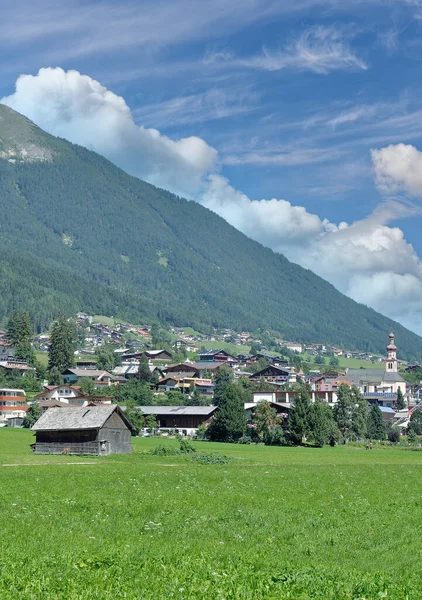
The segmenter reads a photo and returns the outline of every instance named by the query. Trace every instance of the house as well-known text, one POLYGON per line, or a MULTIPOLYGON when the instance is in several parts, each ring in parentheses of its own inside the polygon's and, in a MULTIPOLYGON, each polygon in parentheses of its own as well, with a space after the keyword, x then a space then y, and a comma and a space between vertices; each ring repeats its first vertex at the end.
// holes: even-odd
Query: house
POLYGON ((44 391, 34 397, 33 401, 39 403, 41 408, 44 410, 51 407, 70 407, 85 406, 92 402, 106 404, 112 404, 113 396, 87 395, 82 392, 81 391, 79 386, 71 386, 64 384, 58 386, 45 386, 44 391))
POLYGON ((95 358, 89 359, 90 358, 85 358, 83 359, 76 359, 75 364, 75 368, 80 369, 96 369, 97 367, 97 361, 95 358))
POLYGON ((370 405, 377 404, 381 408, 386 408, 393 409, 397 402, 397 394, 393 393, 376 393, 364 392, 364 396, 367 400, 370 405))
POLYGON ((196 371, 198 377, 203 378, 209 373, 210 375, 214 376, 217 372, 223 365, 228 363, 220 362, 205 361, 201 361, 196 363, 189 363, 196 371))
POLYGON ((21 389, 2 388, 0 391, 0 426, 4 426, 7 425, 10 419, 20 418, 23 419, 28 409, 25 390, 21 389))
POLYGON ((67 454, 90 455, 105 455, 117 453, 131 453, 131 436, 132 426, 118 405, 94 406, 89 405, 81 408, 69 408, 65 410, 58 407, 48 409, 37 421, 31 429, 36 432, 36 441, 33 447, 35 454, 67 454))
POLYGON ((13 360, 13 359, 15 355, 15 348, 14 348, 10 346, 5 342, 1 342, 0 345, 0 362, 8 361, 9 360, 13 360))
POLYGON ((213 396, 214 385, 210 379, 198 379, 194 377, 187 377, 182 374, 178 374, 176 375, 167 377, 159 381, 157 385, 157 390, 161 392, 168 392, 176 389, 188 394, 190 393, 191 386, 194 385, 196 389, 198 389, 199 393, 203 395, 213 396))
POLYGON ((164 373, 165 377, 172 377, 178 375, 182 375, 186 377, 197 377, 200 375, 200 371, 195 365, 195 363, 178 363, 180 364, 169 365, 160 369, 164 373))
POLYGON ((385 423, 392 423, 394 422, 396 413, 393 409, 389 407, 381 406, 380 409, 385 423))
POLYGON ((53 408, 71 408, 72 406, 71 404, 57 400, 53 399, 48 399, 50 400, 41 400, 37 401, 38 404, 41 409, 42 413, 46 412, 48 409, 53 408))
POLYGON ((285 344, 284 343, 284 347, 289 350, 293 352, 301 354, 303 350, 303 348, 302 344, 293 342, 289 342, 285 344))
POLYGON ((205 351, 201 351, 199 354, 199 362, 206 361, 211 362, 224 363, 230 365, 234 365, 239 363, 239 360, 235 357, 223 350, 209 350, 205 351))
POLYGON ((252 381, 258 381, 262 379, 268 382, 286 383, 291 375, 291 371, 277 367, 273 365, 269 365, 261 370, 257 372, 250 375, 249 378, 252 381))
POLYGON ((36 402, 43 402, 52 400, 65 403, 76 406, 79 405, 83 405, 87 397, 80 391, 80 387, 64 384, 57 386, 45 386, 43 391, 32 399, 36 402))
POLYGON ((112 385, 115 381, 115 377, 106 371, 99 370, 93 369, 67 369, 63 374, 64 382, 69 385, 77 382, 83 378, 87 378, 92 380, 96 386, 108 385, 112 385))
POLYGON ((263 353, 261 352, 254 355, 256 361, 257 360, 261 358, 262 358, 268 362, 269 363, 274 365, 275 366, 284 367, 288 366, 289 363, 287 359, 285 359, 278 355, 273 353, 263 353))
POLYGON ((0 368, 9 373, 13 371, 17 373, 21 376, 28 372, 35 371, 35 369, 29 366, 26 361, 12 358, 6 360, 0 361, 0 368))
POLYGON ((208 424, 217 410, 218 406, 141 406, 139 408, 143 415, 154 415, 157 420, 159 430, 176 429, 187 435, 194 435, 199 425, 204 424, 208 424))

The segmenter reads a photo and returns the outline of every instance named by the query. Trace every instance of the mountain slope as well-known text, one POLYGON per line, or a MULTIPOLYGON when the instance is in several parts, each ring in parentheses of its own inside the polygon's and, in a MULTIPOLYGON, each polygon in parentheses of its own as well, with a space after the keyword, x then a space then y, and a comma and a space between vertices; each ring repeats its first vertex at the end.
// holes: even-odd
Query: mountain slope
POLYGON ((0 290, 0 319, 14 308, 29 308, 39 325, 44 325, 59 308, 67 312, 82 309, 134 318, 155 318, 178 325, 231 327, 254 330, 261 327, 277 330, 287 339, 323 342, 382 352, 389 330, 394 328, 402 356, 417 357, 422 349, 422 339, 394 322, 344 296, 324 280, 246 237, 214 213, 195 203, 177 197, 128 175, 97 154, 45 133, 25 118, 0 104, 0 205, 2 217, 0 228, 1 275, 3 284, 0 290))

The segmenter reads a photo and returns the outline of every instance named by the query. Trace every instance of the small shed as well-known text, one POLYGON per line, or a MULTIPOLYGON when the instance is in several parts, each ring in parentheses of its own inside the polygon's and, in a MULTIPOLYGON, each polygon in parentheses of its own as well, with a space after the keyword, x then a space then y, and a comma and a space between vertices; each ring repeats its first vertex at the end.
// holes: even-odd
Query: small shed
POLYGON ((57 407, 48 409, 31 428, 36 432, 36 442, 33 446, 34 452, 38 454, 66 454, 89 455, 106 455, 116 453, 131 453, 131 434, 132 426, 118 405, 103 405, 99 406, 89 405, 91 406, 64 409, 57 407))

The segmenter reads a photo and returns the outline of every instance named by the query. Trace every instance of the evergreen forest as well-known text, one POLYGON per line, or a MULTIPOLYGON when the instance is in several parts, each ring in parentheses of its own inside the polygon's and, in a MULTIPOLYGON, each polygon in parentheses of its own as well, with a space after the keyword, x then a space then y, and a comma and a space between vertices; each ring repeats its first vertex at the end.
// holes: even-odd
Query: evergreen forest
POLYGON ((138 322, 149 319, 177 326, 189 326, 201 330, 213 327, 229 327, 240 330, 272 329, 285 339, 326 343, 364 351, 383 352, 389 331, 394 329, 402 358, 421 358, 422 338, 393 321, 343 295, 321 278, 248 238, 208 209, 130 176, 96 153, 47 134, 19 114, 0 104, 0 206, 2 215, 0 245, 0 322, 14 311, 28 312, 37 331, 47 328, 59 312, 70 316, 81 310, 94 314, 106 314, 138 322), (25 157, 25 148, 36 148, 41 159, 25 157))

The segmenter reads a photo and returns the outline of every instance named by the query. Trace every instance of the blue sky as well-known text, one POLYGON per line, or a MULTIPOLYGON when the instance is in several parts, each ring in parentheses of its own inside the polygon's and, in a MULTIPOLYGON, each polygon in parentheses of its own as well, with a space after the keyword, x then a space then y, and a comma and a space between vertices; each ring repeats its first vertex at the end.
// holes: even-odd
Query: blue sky
POLYGON ((136 2, 48 2, 44 0, 10 2, 0 1, 0 98, 47 130, 99 151, 129 172, 210 207, 248 235, 325 277, 343 292, 422 333, 422 239, 420 235, 422 184, 422 109, 420 101, 422 58, 422 0, 299 0, 295 2, 263 0, 171 0, 136 2))

